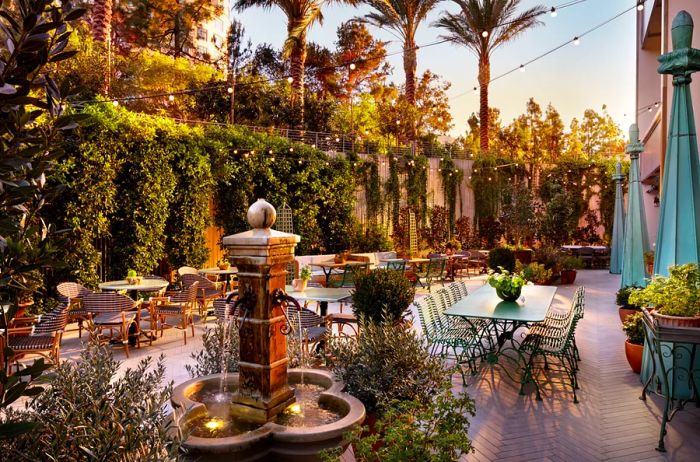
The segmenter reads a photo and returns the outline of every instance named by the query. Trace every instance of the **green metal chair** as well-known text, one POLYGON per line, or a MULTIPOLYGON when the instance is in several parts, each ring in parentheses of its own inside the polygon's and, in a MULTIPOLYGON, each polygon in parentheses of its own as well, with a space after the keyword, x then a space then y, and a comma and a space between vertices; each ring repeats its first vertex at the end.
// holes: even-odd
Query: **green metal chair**
POLYGON ((406 262, 406 260, 396 260, 394 261, 388 261, 387 264, 387 269, 394 270, 401 273, 405 272, 406 262))
POLYGON ((335 274, 330 277, 328 281, 328 287, 337 288, 354 288, 356 278, 367 273, 369 270, 369 263, 364 263, 362 264, 346 264, 342 274, 335 274))
POLYGON ((415 285, 419 284, 430 292, 432 283, 437 280, 444 286, 444 282, 446 259, 441 257, 437 258, 431 258, 428 263, 427 267, 425 271, 416 273, 415 285))

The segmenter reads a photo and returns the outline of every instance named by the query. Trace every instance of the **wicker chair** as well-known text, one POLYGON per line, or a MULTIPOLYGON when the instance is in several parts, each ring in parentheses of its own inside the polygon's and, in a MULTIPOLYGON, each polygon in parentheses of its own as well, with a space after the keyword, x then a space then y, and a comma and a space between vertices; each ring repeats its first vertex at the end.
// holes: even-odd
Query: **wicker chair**
POLYGON ((93 314, 91 324, 97 332, 99 341, 120 344, 124 347, 127 358, 129 357, 129 345, 130 337, 135 339, 136 345, 140 348, 140 334, 139 330, 140 312, 134 309, 138 304, 126 295, 110 292, 87 294, 83 299, 83 308, 93 314))
POLYGON ((199 311, 199 315, 202 320, 206 320, 207 308, 214 300, 225 296, 225 288, 223 284, 216 283, 198 274, 183 274, 181 278, 183 285, 183 290, 185 290, 196 282, 198 283, 197 300, 199 311))
POLYGON ((286 311, 287 317, 291 331, 290 335, 300 336, 302 339, 302 343, 305 354, 307 354, 321 342, 325 339, 328 334, 328 330, 325 323, 324 319, 313 311, 306 308, 300 310, 293 306, 287 306, 286 311))
POLYGON ((192 336, 194 336, 194 325, 193 314, 194 306, 197 302, 197 295, 199 286, 199 282, 195 281, 180 292, 170 297, 157 297, 151 298, 151 302, 154 308, 154 316, 158 321, 160 329, 160 336, 162 337, 165 326, 181 329, 183 333, 184 344, 186 345, 187 326, 191 327, 192 336), (166 323, 166 318, 177 318, 180 323, 172 324, 166 323))
POLYGON ((79 338, 82 338, 83 321, 91 321, 91 313, 84 309, 82 305, 82 297, 88 294, 92 293, 92 291, 77 283, 73 282, 64 282, 57 285, 56 289, 59 295, 58 298, 61 303, 67 305, 69 309, 68 318, 68 322, 78 322, 79 338))
POLYGON ((63 333, 69 319, 69 309, 67 305, 61 305, 49 313, 36 317, 15 318, 7 331, 6 346, 12 350, 12 354, 7 357, 7 373, 10 373, 12 364, 17 362, 20 358, 28 354, 38 354, 54 364, 58 364, 60 357, 60 346, 63 333))

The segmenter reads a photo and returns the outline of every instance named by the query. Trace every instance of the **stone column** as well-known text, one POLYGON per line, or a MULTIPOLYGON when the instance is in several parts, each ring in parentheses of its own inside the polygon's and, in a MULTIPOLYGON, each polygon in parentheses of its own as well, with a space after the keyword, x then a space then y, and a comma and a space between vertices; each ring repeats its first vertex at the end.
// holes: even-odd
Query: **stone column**
POLYGON ((258 423, 270 421, 294 401, 294 394, 287 381, 287 370, 286 337, 283 333, 286 321, 281 305, 273 302, 272 295, 276 289, 285 289, 286 264, 293 261, 294 249, 301 238, 297 235, 285 233, 270 229, 276 218, 276 212, 273 206, 261 198, 248 209, 247 219, 253 229, 223 238, 223 246, 227 249, 231 262, 238 268, 239 296, 242 300, 239 304, 240 340, 239 389, 233 399, 233 412, 244 419, 258 423))

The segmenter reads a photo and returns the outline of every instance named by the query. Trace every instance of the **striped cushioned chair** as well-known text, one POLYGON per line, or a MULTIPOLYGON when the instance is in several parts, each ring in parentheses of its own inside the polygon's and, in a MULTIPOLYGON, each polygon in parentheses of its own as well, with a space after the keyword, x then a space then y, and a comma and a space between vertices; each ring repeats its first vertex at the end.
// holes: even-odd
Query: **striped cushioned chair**
MULTIPOLYGON (((45 358, 54 364, 58 364, 60 356, 60 345, 63 332, 68 322, 69 312, 67 305, 61 305, 49 313, 33 318, 36 322, 33 326, 23 327, 10 327, 7 332, 7 345, 14 353, 7 358, 7 372, 11 371, 11 365, 26 354, 37 354, 45 358)), ((29 322, 30 318, 16 318, 17 323, 25 324, 29 322)))
POLYGON ((227 303, 225 298, 218 298, 213 301, 214 312, 217 322, 222 322, 227 314, 237 323, 240 315, 238 308, 233 311, 232 312, 234 303, 227 303))
POLYGON ((83 321, 89 322, 91 318, 91 314, 82 307, 82 297, 93 292, 78 283, 72 282, 64 282, 57 285, 56 289, 58 293, 58 298, 61 303, 67 305, 69 309, 68 322, 78 321, 79 338, 82 338, 83 321))
POLYGON ((154 308, 154 316, 158 321, 160 328, 160 336, 162 337, 165 326, 177 328, 183 330, 183 335, 185 346, 186 342, 187 326, 191 327, 192 336, 194 336, 194 328, 193 313, 194 307, 197 302, 197 295, 200 282, 196 281, 181 291, 169 297, 157 297, 151 298, 151 302, 154 308), (176 324, 166 323, 166 318, 177 318, 180 322, 176 324))
POLYGON ((289 335, 293 335, 301 338, 304 351, 307 355, 318 343, 325 339, 329 331, 326 326, 323 318, 311 310, 306 308, 300 310, 293 306, 287 306, 286 313, 289 327, 291 331, 289 335))
POLYGON ((98 340, 113 343, 121 343, 125 349, 126 356, 129 357, 129 338, 130 334, 136 338, 137 346, 140 347, 139 329, 140 313, 133 310, 137 303, 128 296, 112 292, 100 292, 86 295, 83 299, 83 308, 93 314, 92 323, 98 335, 98 340))
POLYGON ((196 282, 198 282, 197 301, 199 309, 199 315, 202 320, 206 320, 207 307, 214 300, 225 296, 224 288, 225 290, 224 284, 218 284, 198 274, 182 274, 181 279, 184 290, 196 282))

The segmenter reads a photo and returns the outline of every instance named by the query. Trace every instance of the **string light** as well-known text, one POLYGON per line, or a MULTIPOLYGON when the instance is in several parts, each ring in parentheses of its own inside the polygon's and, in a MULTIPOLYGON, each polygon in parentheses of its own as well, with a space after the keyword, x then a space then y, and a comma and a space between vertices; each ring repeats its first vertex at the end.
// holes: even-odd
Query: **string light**
POLYGON ((550 12, 551 17, 556 17, 558 13, 557 12, 556 8, 553 6, 552 5, 550 12))
POLYGON ((119 101, 115 100, 112 101, 113 106, 117 107, 119 105, 119 101))
POLYGON ((287 79, 287 82, 291 84, 291 82, 292 84, 294 80, 293 77, 289 76, 287 79))
POLYGON ((228 93, 231 94, 232 94, 234 90, 233 87, 228 87, 227 90, 228 93))
POLYGON ((637 8, 638 11, 642 11, 644 8, 644 0, 639 0, 636 8, 637 8))
POLYGON ((522 64, 519 66, 520 72, 525 72, 525 68, 523 64, 522 64))
POLYGON ((489 32, 486 30, 484 30, 481 35, 483 36, 481 37, 487 38, 489 36, 489 32))
POLYGON ((173 100, 174 102, 175 96, 171 94, 171 95, 168 96, 168 100, 172 102, 173 100))
POLYGON ((352 70, 355 70, 356 68, 356 67, 355 63, 351 63, 349 67, 351 71, 352 70))
POLYGON ((580 44, 580 40, 579 37, 574 37, 573 42, 574 45, 577 46, 580 44))

